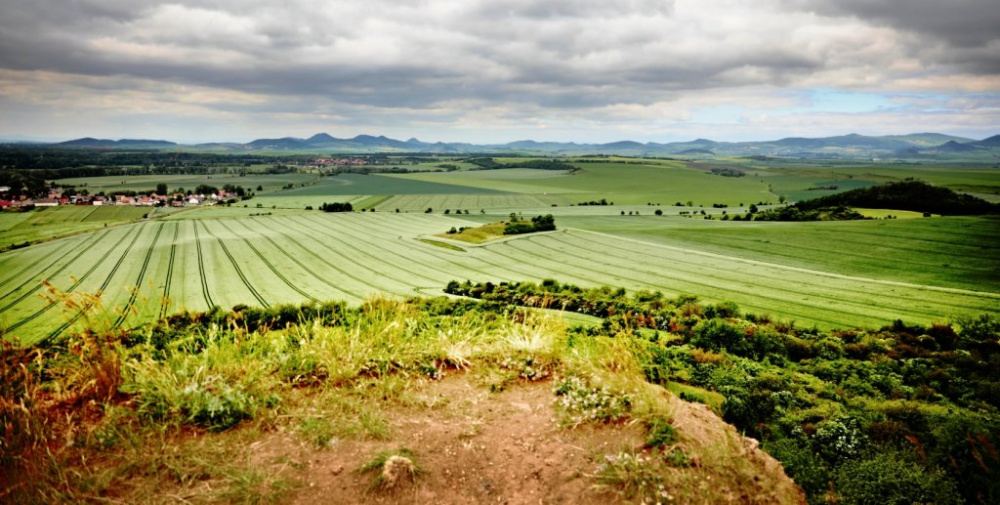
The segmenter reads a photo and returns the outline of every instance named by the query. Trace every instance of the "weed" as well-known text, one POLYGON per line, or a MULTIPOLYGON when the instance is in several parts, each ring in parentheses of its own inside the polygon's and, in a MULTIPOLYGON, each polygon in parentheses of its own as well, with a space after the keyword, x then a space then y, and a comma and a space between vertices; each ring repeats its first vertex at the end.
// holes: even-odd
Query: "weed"
POLYGON ((625 419, 630 414, 632 402, 628 394, 615 394, 606 387, 600 388, 592 388, 579 377, 571 376, 558 382, 554 390, 555 394, 560 397, 557 405, 562 409, 565 423, 575 425, 590 421, 605 422, 613 422, 625 419))
POLYGON ((319 448, 328 448, 330 443, 335 437, 335 428, 333 423, 328 419, 320 417, 311 417, 304 420, 299 426, 300 433, 309 441, 319 448))
POLYGON ((294 487, 292 482, 274 475, 269 475, 254 469, 236 469, 225 472, 227 487, 218 494, 219 497, 232 503, 259 504, 280 503, 281 496, 287 491, 294 487))
POLYGON ((677 443, 679 441, 679 437, 676 431, 669 421, 660 417, 656 417, 646 422, 647 430, 647 439, 646 446, 655 449, 662 449, 677 443))
POLYGON ((624 498, 630 500, 635 499, 640 503, 660 503, 671 498, 666 486, 665 480, 658 470, 655 460, 649 456, 642 453, 623 451, 616 454, 604 454, 604 461, 598 468, 596 475, 598 487, 617 492, 624 498))
POLYGON ((529 381, 540 381, 549 377, 552 372, 552 364, 528 355, 527 357, 520 357, 508 358, 501 362, 500 366, 505 369, 513 371, 519 378, 529 381))

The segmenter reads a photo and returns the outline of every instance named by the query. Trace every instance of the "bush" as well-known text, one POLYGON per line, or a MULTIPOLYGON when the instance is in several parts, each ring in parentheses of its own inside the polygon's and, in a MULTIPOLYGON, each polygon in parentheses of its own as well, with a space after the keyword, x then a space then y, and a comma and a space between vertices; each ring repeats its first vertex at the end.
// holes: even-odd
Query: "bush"
POLYGON ((835 489, 839 492, 842 505, 864 504, 907 505, 921 503, 932 503, 937 505, 958 504, 963 502, 958 493, 956 485, 941 469, 924 467, 903 457, 899 452, 880 453, 871 458, 848 463, 842 466, 836 474, 835 489))
POLYGON ((811 440, 815 450, 828 461, 835 463, 857 457, 862 449, 867 445, 866 437, 861 429, 861 424, 857 419, 850 417, 844 417, 839 419, 827 420, 819 423, 811 440))
POLYGON ((698 324, 694 329, 694 334, 690 340, 690 344, 702 348, 716 351, 725 350, 738 354, 744 353, 747 349, 745 332, 740 328, 720 319, 709 319, 698 324))

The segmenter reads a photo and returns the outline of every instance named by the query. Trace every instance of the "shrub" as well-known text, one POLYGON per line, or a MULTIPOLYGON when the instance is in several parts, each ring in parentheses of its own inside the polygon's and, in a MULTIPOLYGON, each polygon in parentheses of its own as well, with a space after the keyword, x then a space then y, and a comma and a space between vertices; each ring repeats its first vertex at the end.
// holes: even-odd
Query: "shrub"
POLYGON ((741 354, 746 351, 745 333, 741 328, 719 319, 709 319, 698 324, 694 330, 694 334, 689 341, 692 345, 715 351, 726 350, 737 354, 741 354))
POLYGON ((866 438, 861 429, 861 423, 854 417, 843 417, 842 418, 823 421, 818 424, 811 440, 815 451, 831 463, 835 463, 857 457, 866 444, 866 438))
POLYGON ((908 505, 919 503, 933 503, 937 505, 958 504, 963 502, 957 491, 956 484, 941 469, 925 467, 904 458, 902 454, 894 452, 876 454, 873 458, 855 461, 843 465, 837 473, 834 487, 840 494, 840 503, 845 505, 862 504, 908 505))

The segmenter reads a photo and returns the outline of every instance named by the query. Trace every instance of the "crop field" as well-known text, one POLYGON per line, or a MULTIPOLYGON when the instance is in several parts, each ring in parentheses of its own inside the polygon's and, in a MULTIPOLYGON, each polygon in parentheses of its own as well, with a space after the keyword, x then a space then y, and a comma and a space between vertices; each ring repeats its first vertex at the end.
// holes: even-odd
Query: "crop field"
POLYGON ((886 220, 807 223, 747 223, 648 217, 565 218, 560 220, 562 224, 660 244, 697 249, 735 257, 844 274, 948 287, 1000 292, 1000 219, 993 217, 944 217, 886 220))
POLYGON ((6 249, 16 244, 27 242, 32 243, 60 236, 101 228, 110 223, 118 223, 137 220, 154 210, 148 207, 116 206, 60 206, 48 208, 39 208, 29 212, 0 212, 0 250, 6 249))
POLYGON ((312 174, 108 177, 61 181, 86 185, 90 190, 151 189, 158 181, 176 187, 234 184, 262 189, 254 198, 232 205, 173 210, 126 207, 66 207, 0 215, 0 249, 29 242, 34 245, 0 254, 0 332, 33 342, 65 332, 89 317, 106 326, 126 328, 179 311, 250 305, 267 306, 334 299, 356 303, 377 291, 397 295, 438 294, 450 280, 499 281, 556 279, 585 286, 608 285, 698 296, 709 301, 734 300, 745 310, 822 327, 879 326, 896 319, 925 324, 962 315, 1000 311, 1000 219, 985 217, 923 217, 889 210, 871 210, 872 215, 909 217, 858 222, 750 223, 703 219, 702 211, 714 216, 746 212, 739 204, 810 198, 837 191, 911 177, 987 193, 1000 190, 997 171, 970 167, 870 165, 789 166, 781 163, 732 162, 748 173, 743 178, 712 175, 709 165, 691 166, 673 160, 608 159, 600 162, 576 162, 577 172, 520 169, 466 170, 427 173, 320 177, 312 174), (512 211, 526 217, 551 213, 557 217, 557 232, 507 238, 476 245, 435 237, 454 227, 473 226, 505 219, 512 211), (350 202, 357 209, 377 212, 334 214, 303 210, 327 202, 350 202), (82 312, 92 301, 83 295, 102 291, 100 308, 82 312), (46 280, 65 300, 49 298, 46 280), (615 205, 575 205, 603 199, 615 205))
POLYGON ((425 210, 431 208, 436 212, 441 212, 448 208, 453 212, 459 209, 477 213, 481 210, 488 209, 498 213, 508 209, 513 210, 517 209, 549 207, 554 204, 563 206, 567 203, 566 199, 555 195, 519 194, 499 194, 493 195, 471 194, 457 194, 455 195, 398 195, 382 201, 375 206, 376 210, 390 212, 396 209, 409 212, 425 210))
POLYGON ((232 174, 190 175, 151 175, 109 176, 63 179, 56 181, 60 184, 88 190, 92 194, 121 190, 144 191, 153 190, 158 183, 166 183, 170 192, 179 189, 192 190, 202 184, 220 188, 227 184, 244 187, 254 190, 260 185, 264 192, 276 191, 288 184, 299 185, 316 181, 319 177, 308 174, 256 174, 251 172, 244 176, 232 174))
POLYGON ((469 194, 481 195, 492 194, 502 194, 501 191, 485 188, 473 188, 441 183, 416 180, 400 179, 392 176, 375 174, 371 175, 344 174, 337 176, 320 178, 315 182, 300 187, 268 193, 257 197, 250 201, 251 205, 260 204, 264 207, 291 208, 303 208, 308 205, 316 208, 326 202, 350 202, 354 204, 361 201, 366 196, 417 195, 446 195, 469 194))
MULTIPOLYGON (((557 279, 586 286, 607 284, 634 289, 659 290, 671 295, 690 293, 715 301, 734 300, 746 310, 795 320, 800 324, 825 326, 880 325, 895 319, 926 323, 960 315, 996 310, 1000 295, 887 281, 858 275, 843 275, 677 246, 573 228, 477 246, 463 244, 464 251, 446 249, 417 239, 474 222, 437 215, 381 213, 315 213, 206 219, 160 220, 104 229, 91 234, 68 237, 0 255, 0 323, 8 334, 33 342, 58 334, 81 322, 80 309, 43 299, 45 278, 60 290, 72 294, 104 292, 98 322, 112 327, 136 325, 179 310, 204 310, 212 306, 260 305, 335 299, 356 303, 375 291, 399 295, 438 294, 449 280, 499 281, 557 279)), ((952 262, 959 264, 968 250, 956 250, 952 262)))
POLYGON ((648 203, 671 204, 678 201, 710 206, 713 202, 734 205, 741 203, 777 202, 776 195, 769 193, 765 184, 753 177, 724 177, 689 168, 680 162, 659 162, 647 164, 625 163, 574 163, 580 170, 569 175, 548 176, 530 170, 504 170, 393 175, 394 178, 463 186, 471 188, 493 188, 509 192, 561 196, 571 203, 576 203, 604 198, 617 204, 644 205, 648 203), (524 176, 524 172, 535 172, 533 177, 524 176))

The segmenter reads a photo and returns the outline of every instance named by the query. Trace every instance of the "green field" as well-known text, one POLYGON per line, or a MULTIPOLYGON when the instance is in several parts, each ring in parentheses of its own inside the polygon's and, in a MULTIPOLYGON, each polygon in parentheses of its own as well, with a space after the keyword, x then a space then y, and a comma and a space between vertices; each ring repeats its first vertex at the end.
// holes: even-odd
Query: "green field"
POLYGON ((31 242, 34 246, 0 253, 0 325, 6 333, 34 342, 83 323, 79 308, 43 299, 45 279, 72 296, 103 291, 102 324, 129 327, 178 311, 336 299, 356 303, 377 291, 397 295, 438 294, 450 280, 497 281, 556 279, 585 286, 608 285, 699 296, 708 301, 733 300, 746 310, 822 327, 879 326, 898 318, 924 324, 968 314, 1000 311, 1000 219, 993 217, 922 217, 890 210, 869 211, 877 216, 914 217, 850 222, 779 223, 720 221, 719 215, 746 212, 738 205, 828 194, 832 184, 843 190, 911 176, 987 193, 1000 189, 997 171, 970 167, 835 164, 820 166, 741 160, 722 161, 747 172, 742 178, 710 174, 717 165, 623 158, 573 163, 577 171, 516 169, 466 170, 472 165, 456 161, 459 171, 385 175, 345 174, 321 177, 312 174, 112 177, 82 179, 90 189, 141 189, 161 181, 180 186, 237 184, 263 188, 254 198, 229 206, 189 208, 176 212, 129 207, 70 207, 0 214, 1 246, 31 242), (433 238, 455 228, 505 220, 511 212, 526 218, 550 213, 556 216, 557 232, 507 238, 479 245, 433 238), (303 209, 327 202, 349 202, 362 213, 330 214, 303 209), (575 204, 603 199, 615 205, 580 206, 575 204))
POLYGON ((109 224, 115 224, 142 219, 145 215, 155 212, 152 207, 115 206, 58 206, 60 207, 38 208, 32 211, 22 212, 9 211, 0 213, 0 251, 26 242, 33 243, 71 234, 84 232, 104 227, 109 224))
POLYGON ((72 186, 78 189, 86 189, 92 194, 103 192, 130 190, 139 192, 155 190, 157 183, 166 183, 170 192, 178 189, 193 190, 199 185, 203 184, 220 188, 228 184, 255 190, 259 185, 263 192, 277 191, 288 184, 300 185, 313 183, 319 178, 315 175, 305 174, 256 174, 251 172, 244 176, 236 174, 186 175, 148 175, 114 176, 62 179, 58 181, 61 185, 72 186))
POLYGON ((671 246, 691 248, 737 257, 835 273, 938 286, 1000 292, 1000 241, 1000 219, 993 217, 959 217, 812 223, 747 223, 641 217, 637 218, 567 218, 560 220, 563 224, 671 246))
MULTIPOLYGON (((400 295, 438 293, 449 280, 497 281, 554 278, 586 286, 610 285, 662 291, 671 295, 694 293, 708 300, 734 300, 747 310, 821 326, 880 325, 897 318, 925 323, 960 315, 996 310, 1000 294, 919 285, 797 267, 666 244, 657 239, 639 240, 577 228, 509 239, 495 244, 467 247, 464 253, 421 242, 420 238, 474 222, 435 215, 382 213, 312 214, 156 221, 110 228, 10 252, 0 255, 0 321, 10 334, 29 341, 41 340, 82 322, 77 313, 42 299, 42 279, 50 279, 58 289, 72 293, 104 292, 102 325, 130 326, 180 310, 205 310, 214 305, 226 308, 241 304, 266 306, 315 300, 339 299, 356 302, 377 291, 400 295), (119 315, 130 302, 138 310, 119 315)), ((957 263, 968 253, 962 250, 951 260, 957 263)))
POLYGON ((516 169, 463 172, 408 174, 390 176, 399 179, 465 186, 469 188, 498 189, 506 192, 539 195, 556 195, 572 203, 606 199, 619 205, 644 205, 648 203, 670 204, 691 201, 696 205, 711 206, 714 202, 735 205, 740 203, 777 202, 777 196, 768 192, 766 186, 752 177, 735 178, 718 176, 688 167, 682 163, 658 161, 640 164, 632 163, 575 163, 579 171, 572 173, 516 169))

